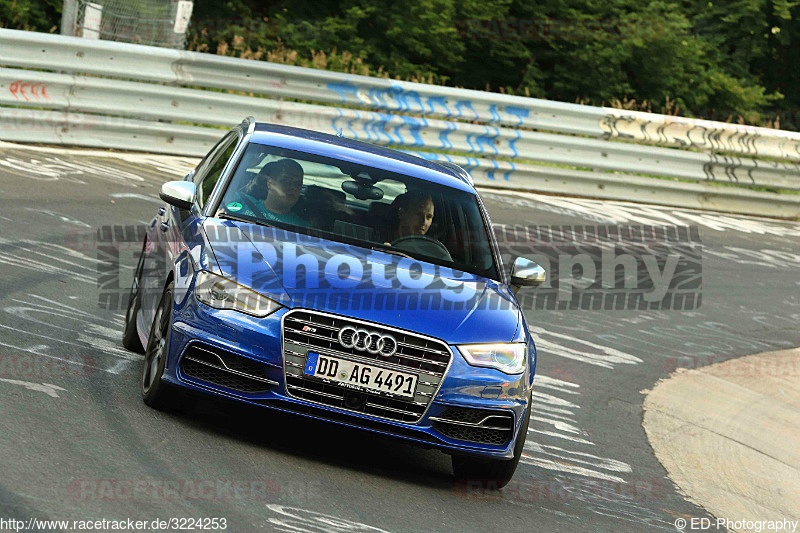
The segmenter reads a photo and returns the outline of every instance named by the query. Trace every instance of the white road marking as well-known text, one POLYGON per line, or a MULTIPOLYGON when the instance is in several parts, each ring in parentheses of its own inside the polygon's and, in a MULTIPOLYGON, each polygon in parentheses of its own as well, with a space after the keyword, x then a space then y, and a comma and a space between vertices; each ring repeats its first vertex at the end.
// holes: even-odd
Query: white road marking
POLYGON ((44 383, 35 383, 23 381, 0 378, 0 381, 11 384, 25 387, 26 389, 38 392, 42 392, 53 398, 59 398, 57 391, 64 391, 68 390, 55 385, 44 383))
POLYGON ((278 518, 269 518, 269 524, 281 531, 290 532, 363 533, 390 533, 387 531, 370 525, 348 520, 335 516, 298 508, 275 504, 266 504, 269 510, 280 515, 278 518))
MULTIPOLYGON (((97 280, 89 276, 46 263, 34 261, 20 257, 18 253, 12 254, 0 252, 0 263, 29 270, 68 277, 85 283, 96 284, 97 280)), ((1 238, 0 244, 5 244, 1 238)))
MULTIPOLYGON (((25 305, 2 307, 3 310, 13 315, 31 322, 45 326, 50 332, 54 328, 70 332, 77 333, 77 343, 42 334, 26 331, 27 334, 66 344, 87 348, 92 348, 104 354, 125 360, 139 360, 140 356, 129 352, 118 346, 120 334, 118 330, 97 324, 98 320, 116 326, 115 321, 100 318, 76 308, 35 295, 31 296, 57 305, 49 306, 12 299, 11 300, 25 305), (79 327, 65 327, 54 324, 52 320, 41 320, 33 314, 46 314, 79 322, 79 327)), ((122 369, 120 365, 115 364, 111 369, 122 369)), ((11 329, 10 327, 0 325, 0 327, 11 329)), ((113 373, 117 373, 110 370, 105 370, 113 373)))
POLYGON ((196 167, 201 159, 188 156, 175 156, 139 153, 118 153, 106 151, 33 146, 0 141, 0 149, 9 149, 68 156, 81 157, 98 157, 108 159, 113 159, 142 164, 147 164, 156 168, 161 171, 171 174, 183 176, 196 167))
POLYGON ((574 446, 596 446, 588 437, 588 433, 580 428, 571 409, 581 409, 574 395, 580 395, 580 384, 547 376, 540 373, 535 377, 532 397, 533 401, 528 440, 520 463, 560 472, 611 481, 625 483, 624 478, 602 471, 607 470, 616 474, 633 472, 629 464, 620 461, 574 450, 546 444, 547 440, 541 437, 548 437, 568 441, 574 446), (574 396, 568 400, 554 394, 568 394, 574 396), (543 393, 541 389, 549 391, 543 393))
POLYGON ((624 479, 618 476, 583 467, 565 462, 561 460, 557 461, 538 457, 533 457, 523 453, 519 463, 536 466, 546 469, 605 480, 623 483, 627 483, 624 479))
MULTIPOLYGON (((24 159, 0 153, 0 166, 11 172, 24 178, 36 181, 61 181, 82 185, 86 184, 85 178, 93 178, 117 184, 133 186, 146 180, 137 174, 126 171, 112 161, 103 162, 87 159, 74 161, 70 161, 57 157, 30 158, 24 159)), ((105 159, 114 159, 107 156, 105 159)), ((140 165, 146 162, 142 161, 140 165)))
POLYGON ((546 328, 529 326, 530 331, 534 333, 537 350, 552 355, 576 360, 611 369, 614 368, 614 364, 637 364, 643 362, 640 358, 619 350, 576 338, 568 335, 557 333, 546 328), (568 345, 576 345, 575 349, 568 345))
POLYGON ((529 433, 535 433, 554 437, 571 441, 578 444, 582 444, 594 446, 595 445, 593 442, 577 437, 575 437, 561 433, 549 431, 539 430, 533 429, 529 429, 529 433))
MULTIPOLYGON (((78 313, 86 317, 90 317, 94 319, 109 323, 114 323, 114 321, 97 316, 72 306, 35 294, 31 294, 30 297, 46 302, 54 306, 60 307, 74 313, 78 313)), ((51 310, 57 309, 55 307, 47 306, 41 304, 37 304, 21 300, 13 299, 15 302, 51 310)))
MULTIPOLYGON (((155 196, 148 195, 136 193, 113 193, 108 196, 117 199, 124 199, 129 198, 142 200, 162 205, 164 204, 164 201, 155 196)), ((143 222, 144 224, 148 224, 147 222, 143 222)))
MULTIPOLYGON (((130 354, 125 358, 116 353, 116 358, 110 368, 104 368, 44 353, 41 353, 46 349, 50 349, 49 345, 37 345, 29 347, 23 347, 7 343, 0 341, 0 346, 11 348, 67 363, 105 372, 115 374, 121 373, 127 366, 131 362, 142 358, 134 354, 130 354), (124 365, 118 362, 122 361, 124 365)), ((81 348, 87 348, 84 345, 28 331, 22 331, 27 335, 46 339, 81 348)), ((9 329, 15 331, 21 331, 17 328, 13 328, 4 325, 0 325, 1 328, 9 329)))
POLYGON ((541 388, 547 388, 570 394, 580 394, 578 391, 569 389, 576 389, 580 387, 579 384, 561 380, 559 379, 549 377, 541 374, 537 374, 534 379, 534 385, 541 388))
POLYGON ((39 208, 26 208, 25 209, 32 212, 37 213, 45 214, 59 219, 63 222, 88 228, 92 228, 90 225, 82 221, 67 215, 53 211, 39 208))
POLYGON ((576 198, 552 196, 514 191, 482 190, 481 195, 528 210, 533 209, 561 214, 581 217, 590 223, 605 224, 635 224, 660 226, 667 225, 697 225, 715 231, 734 231, 747 234, 785 236, 800 236, 800 223, 767 219, 743 215, 727 214, 683 208, 644 205, 627 202, 605 201, 576 198))
POLYGON ((705 247, 703 250, 703 255, 717 257, 732 261, 738 265, 747 264, 779 269, 796 268, 800 267, 800 254, 791 253, 786 251, 765 249, 757 250, 747 249, 731 246, 726 246, 721 250, 716 250, 705 247))

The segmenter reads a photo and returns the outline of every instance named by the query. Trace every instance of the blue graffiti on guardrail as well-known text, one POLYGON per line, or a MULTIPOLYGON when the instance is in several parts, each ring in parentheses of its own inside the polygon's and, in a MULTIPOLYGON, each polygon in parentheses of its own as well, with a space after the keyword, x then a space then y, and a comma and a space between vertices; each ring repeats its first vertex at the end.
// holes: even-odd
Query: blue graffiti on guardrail
POLYGON ((458 100, 453 103, 445 96, 436 95, 422 96, 418 91, 405 89, 400 85, 393 85, 384 88, 368 87, 363 87, 350 82, 334 82, 326 84, 327 89, 336 93, 342 103, 367 105, 373 109, 417 113, 425 115, 444 115, 445 117, 493 124, 509 122, 511 117, 515 118, 516 126, 522 126, 531 114, 531 110, 520 106, 508 105, 502 108, 497 104, 493 104, 488 107, 489 116, 482 116, 474 107, 474 103, 470 100, 458 100), (361 97, 365 92, 369 97, 361 97), (510 116, 505 118, 501 113, 510 116))
POLYGON ((440 131, 439 136, 441 143, 441 148, 449 149, 453 149, 453 144, 448 138, 449 134, 457 129, 456 124, 447 121, 445 130, 440 131))
POLYGON ((410 106, 407 100, 414 100, 418 107, 414 111, 422 113, 424 109, 419 93, 415 91, 407 91, 398 85, 394 85, 389 91, 394 97, 399 104, 401 111, 412 111, 410 106))
POLYGON ((512 162, 508 162, 511 168, 507 171, 504 173, 503 178, 505 181, 510 181, 510 177, 512 173, 516 170, 516 165, 512 162))
POLYGON ((414 140, 413 146, 425 147, 425 143, 420 134, 421 129, 428 127, 428 121, 424 118, 418 118, 406 116, 402 116, 403 124, 409 127, 409 131, 414 140))
MULTIPOLYGON (((423 114, 428 113, 435 114, 436 106, 441 106, 446 116, 453 116, 453 111, 449 108, 446 97, 440 96, 431 96, 424 98, 416 91, 403 89, 402 85, 393 85, 383 88, 369 87, 365 88, 349 82, 332 82, 325 85, 328 90, 336 93, 342 103, 356 103, 366 105, 379 110, 404 111, 423 114), (364 89, 367 95, 366 99, 362 97, 364 89)), ((456 105, 457 117, 462 115, 460 107, 464 107, 472 111, 477 120, 478 116, 473 110, 469 101, 458 101, 456 105)))
POLYGON ((480 117, 478 113, 474 110, 470 101, 464 100, 456 102, 455 106, 457 111, 456 118, 467 118, 463 116, 462 108, 468 109, 473 115, 472 120, 478 120, 480 117))
POLYGON ((489 170, 487 170, 486 175, 487 178, 491 180, 495 180, 495 174, 494 176, 495 170, 496 170, 500 167, 499 166, 496 161, 496 160, 492 159, 491 162, 494 168, 489 170))
MULTIPOLYGON (((353 109, 335 107, 336 116, 331 117, 331 128, 336 134, 375 143, 414 147, 427 147, 448 150, 461 150, 470 154, 516 158, 520 156, 516 143, 522 138, 520 130, 489 125, 470 125, 444 120, 429 120, 424 118, 378 111, 360 111, 353 109), (425 134, 438 135, 439 144, 435 147, 432 139, 425 134), (453 140, 454 131, 457 136, 457 141, 453 140)), ((509 107, 505 111, 515 116, 520 123, 530 112, 526 109, 509 107)), ((458 107, 458 113, 463 117, 470 112, 475 113, 470 102, 462 101, 458 107)), ((500 117, 500 110, 493 105, 492 112, 496 118, 500 117)))
POLYGON ((442 96, 432 96, 427 98, 428 112, 430 114, 436 114, 435 106, 440 105, 448 117, 452 116, 452 113, 447 105, 446 97, 442 96))
POLYGON ((367 103, 362 101, 358 94, 357 86, 349 83, 345 82, 343 83, 328 83, 326 87, 329 90, 337 92, 343 103, 348 103, 347 94, 351 94, 358 100, 362 103, 367 103))
POLYGON ((342 109, 336 108, 336 110, 338 113, 338 117, 335 117, 331 119, 331 126, 338 136, 343 136, 343 132, 341 128, 337 127, 337 120, 343 117, 342 109))
POLYGON ((518 130, 514 130, 515 136, 515 138, 508 141, 509 148, 511 149, 513 153, 512 157, 516 157, 515 158, 519 156, 519 154, 515 145, 515 144, 521 137, 520 131, 518 130))
POLYGON ((354 120, 356 120, 360 123, 362 122, 361 120, 361 116, 360 112, 356 111, 355 113, 357 118, 347 121, 347 127, 351 134, 353 138, 358 139, 359 137, 355 130, 353 128, 352 124, 354 120))
MULTIPOLYGON (((463 158, 466 162, 460 162, 449 155, 430 152, 406 150, 400 150, 406 153, 417 156, 430 161, 440 161, 442 160, 458 164, 474 177, 473 172, 476 169, 486 168, 486 162, 490 162, 493 168, 485 170, 485 177, 489 180, 498 180, 497 176, 502 169, 500 165, 496 160, 492 159, 483 160, 483 164, 479 159, 466 156, 454 156, 457 158, 463 158)), ((517 170, 516 165, 512 162, 503 162, 510 167, 503 172, 502 176, 502 180, 507 182, 511 181, 511 177, 517 170)))
POLYGON ((530 110, 525 108, 514 106, 505 106, 505 112, 510 115, 516 116, 518 120, 518 126, 522 125, 525 118, 528 118, 530 114, 530 110))

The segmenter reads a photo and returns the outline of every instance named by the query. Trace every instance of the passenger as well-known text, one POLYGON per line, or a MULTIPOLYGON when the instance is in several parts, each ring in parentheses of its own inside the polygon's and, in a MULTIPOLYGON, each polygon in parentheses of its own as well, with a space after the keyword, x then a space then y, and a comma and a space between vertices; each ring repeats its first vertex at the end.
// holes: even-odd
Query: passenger
POLYGON ((307 226, 308 222, 295 208, 301 194, 303 183, 303 170, 300 164, 290 159, 282 159, 265 165, 256 177, 245 186, 226 207, 230 211, 261 218, 271 221, 280 222, 300 226, 307 226))

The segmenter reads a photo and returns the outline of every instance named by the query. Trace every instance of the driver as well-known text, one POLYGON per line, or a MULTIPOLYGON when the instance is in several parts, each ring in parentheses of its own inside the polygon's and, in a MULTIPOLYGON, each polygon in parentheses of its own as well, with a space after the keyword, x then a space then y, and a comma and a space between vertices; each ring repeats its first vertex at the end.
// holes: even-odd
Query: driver
POLYGON ((424 256, 452 261, 451 255, 446 247, 436 239, 427 235, 434 218, 434 204, 430 193, 419 191, 403 193, 395 199, 392 204, 396 217, 396 222, 391 231, 391 243, 384 243, 390 246, 396 246, 400 249, 411 253, 416 252, 424 256))
POLYGON ((392 230, 391 237, 391 242, 401 237, 412 235, 426 235, 432 223, 434 215, 434 204, 430 193, 419 191, 413 191, 402 194, 395 199, 393 203, 396 210, 397 218, 396 224, 392 230))

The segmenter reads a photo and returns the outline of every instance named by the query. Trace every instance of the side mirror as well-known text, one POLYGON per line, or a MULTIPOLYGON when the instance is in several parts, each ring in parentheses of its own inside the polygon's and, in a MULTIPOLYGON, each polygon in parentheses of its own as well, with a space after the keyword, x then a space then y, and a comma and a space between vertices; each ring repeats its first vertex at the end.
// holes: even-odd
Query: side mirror
POLYGON ((183 209, 189 210, 194 202, 196 194, 196 186, 193 182, 179 181, 173 181, 162 184, 159 195, 162 200, 173 206, 183 209))
POLYGON ((538 263, 518 256, 513 263, 511 271, 511 284, 518 287, 527 286, 531 286, 535 287, 541 285, 546 279, 546 271, 538 263))

